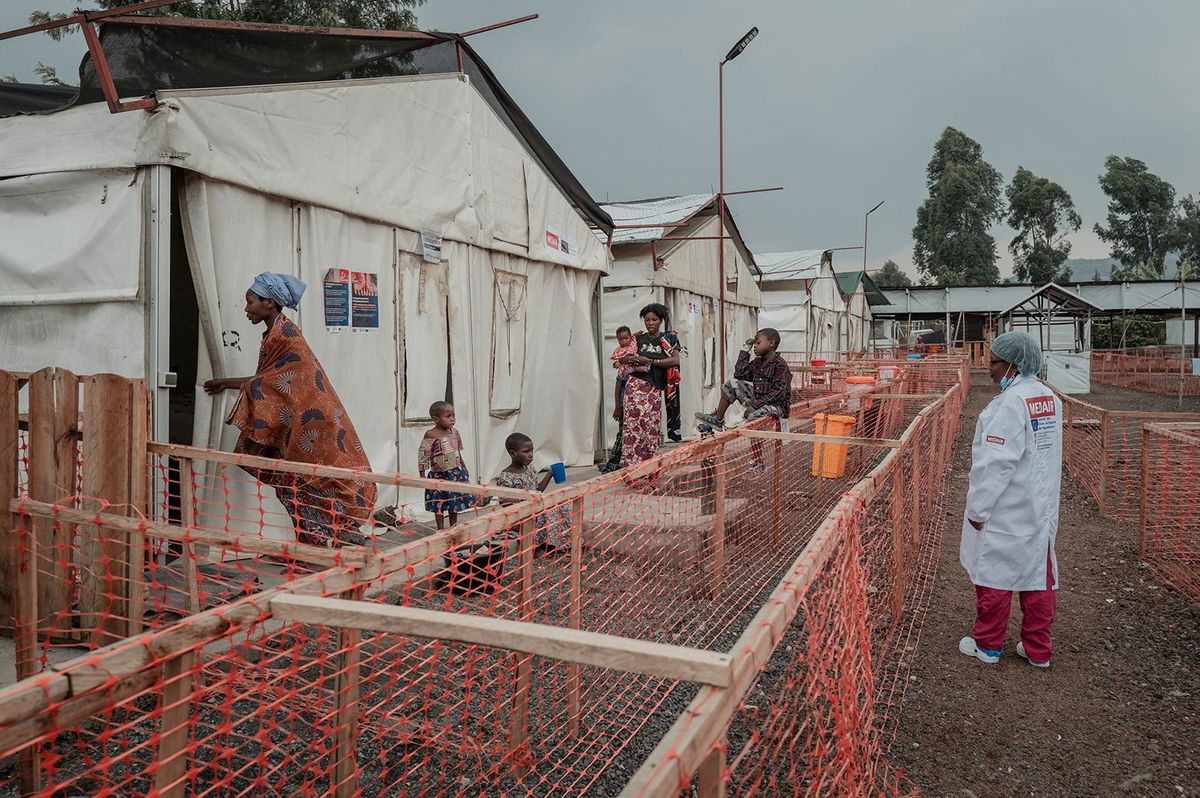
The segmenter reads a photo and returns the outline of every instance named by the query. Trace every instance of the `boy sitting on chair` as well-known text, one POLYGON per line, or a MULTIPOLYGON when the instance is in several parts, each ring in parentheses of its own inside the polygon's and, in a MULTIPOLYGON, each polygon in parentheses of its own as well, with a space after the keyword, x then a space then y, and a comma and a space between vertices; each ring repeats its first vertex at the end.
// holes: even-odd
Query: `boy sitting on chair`
POLYGON ((706 432, 705 426, 718 430, 725 430, 725 416, 731 403, 740 402, 746 409, 745 421, 750 421, 768 414, 779 419, 786 417, 791 399, 791 372, 787 364, 776 352, 780 342, 780 334, 774 328, 763 328, 747 341, 736 362, 733 377, 722 386, 722 397, 716 410, 711 413, 697 413, 696 418, 703 422, 700 426, 701 432, 706 432), (749 359, 751 348, 756 356, 754 360, 749 359))

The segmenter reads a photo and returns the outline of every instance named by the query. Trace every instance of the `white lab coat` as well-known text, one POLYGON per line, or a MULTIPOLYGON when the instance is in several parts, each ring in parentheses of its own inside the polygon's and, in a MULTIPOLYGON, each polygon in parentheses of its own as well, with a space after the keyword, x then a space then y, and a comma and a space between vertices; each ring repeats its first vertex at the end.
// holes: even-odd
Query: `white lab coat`
POLYGON ((1047 554, 1052 562, 1054 590, 1058 588, 1059 574, 1054 551, 1059 515, 1062 460, 1063 406, 1051 389, 1033 376, 1020 376, 991 402, 979 416, 972 445, 972 463, 959 559, 976 585, 1015 591, 1047 589, 1047 554), (975 530, 967 520, 983 521, 983 530, 975 530))

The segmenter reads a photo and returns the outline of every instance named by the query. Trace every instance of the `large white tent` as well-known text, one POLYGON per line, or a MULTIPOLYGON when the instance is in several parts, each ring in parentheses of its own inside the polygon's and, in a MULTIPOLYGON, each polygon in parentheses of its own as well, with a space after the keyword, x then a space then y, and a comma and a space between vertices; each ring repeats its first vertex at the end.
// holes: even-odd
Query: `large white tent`
POLYGON ((542 462, 591 463, 599 441, 598 282, 608 267, 607 252, 560 186, 466 75, 452 74, 256 87, 158 92, 155 110, 113 114, 102 104, 84 105, 52 114, 0 118, 0 333, 5 343, 2 368, 29 371, 53 364, 85 373, 111 372, 148 379, 154 390, 155 436, 227 448, 234 442, 222 421, 232 393, 214 405, 196 386, 212 376, 240 376, 255 370, 259 333, 243 316, 244 293, 257 271, 291 272, 310 284, 296 318, 336 386, 378 470, 413 470, 430 402, 451 396, 467 443, 467 462, 476 478, 491 479, 505 461, 504 438, 517 429, 533 436, 542 462), (332 325, 323 284, 333 269, 365 276, 361 318, 332 325), (173 373, 184 383, 172 391, 173 373))
POLYGON ((846 347, 847 333, 847 308, 832 266, 832 250, 800 250, 794 251, 756 254, 755 258, 763 274, 763 308, 760 314, 760 325, 777 328, 782 336, 781 351, 803 354, 804 359, 820 358, 829 360, 836 359, 846 347))
MULTIPOLYGON (((623 325, 640 330, 639 310, 651 301, 665 304, 671 313, 670 326, 678 332, 687 355, 681 361, 681 393, 682 433, 687 437, 696 425, 689 420, 695 412, 713 410, 719 399, 721 359, 725 361, 726 378, 732 375, 732 365, 743 342, 756 331, 761 298, 751 256, 725 207, 726 237, 719 242, 724 251, 725 275, 725 334, 719 334, 720 300, 718 238, 721 228, 715 194, 695 194, 601 205, 614 221, 612 272, 603 279, 604 334, 610 351, 615 344, 615 329, 623 325)), ((605 400, 611 404, 616 372, 609 368, 605 378, 605 400)), ((609 420, 607 433, 610 441, 616 430, 616 423, 609 420)))

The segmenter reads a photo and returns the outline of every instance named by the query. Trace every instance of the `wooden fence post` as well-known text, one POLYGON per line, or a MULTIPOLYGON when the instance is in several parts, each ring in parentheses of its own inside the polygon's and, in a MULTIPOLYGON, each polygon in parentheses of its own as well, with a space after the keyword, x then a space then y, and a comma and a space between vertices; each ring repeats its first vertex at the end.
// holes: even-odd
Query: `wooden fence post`
MULTIPOLYGON (((584 514, 584 497, 577 497, 572 502, 570 540, 570 592, 568 626, 573 629, 581 629, 582 590, 581 567, 584 514)), ((581 676, 579 663, 572 662, 567 664, 567 713, 568 735, 573 739, 578 739, 580 730, 581 714, 581 676)))
MULTIPOLYGON (((510 753, 512 757, 515 776, 520 779, 528 773, 527 754, 532 655, 515 654, 515 677, 511 723, 510 753)), ((525 622, 533 617, 532 596, 532 585, 536 527, 534 518, 528 518, 520 522, 518 544, 518 592, 517 619, 525 622)))
POLYGON ((1148 465, 1150 450, 1150 438, 1149 431, 1143 423, 1141 427, 1141 451, 1139 503, 1138 559, 1144 560, 1146 555, 1146 542, 1147 532, 1146 527, 1148 514, 1147 507, 1149 497, 1148 478, 1148 465))
MULTIPOLYGON (((24 544, 18 547, 19 559, 13 592, 14 608, 14 635, 16 674, 18 680, 29 678, 38 672, 38 660, 36 656, 38 632, 38 607, 37 538, 26 516, 5 512, 12 520, 16 538, 24 544)), ((32 795, 38 793, 41 787, 41 746, 35 743, 22 750, 19 758, 18 769, 22 795, 32 795)))
MULTIPOLYGON (((30 498, 46 503, 73 507, 76 483, 76 433, 78 426, 78 378, 69 371, 48 367, 29 375, 29 432, 28 469, 30 498)), ((71 621, 69 614, 73 582, 71 574, 75 562, 72 526, 49 519, 33 519, 32 534, 38 539, 37 552, 42 561, 33 563, 37 572, 38 596, 37 608, 41 627, 46 634, 71 632, 71 621)))
MULTIPOLYGON (((891 614, 893 623, 898 623, 902 614, 905 590, 904 557, 906 543, 902 529, 904 528, 903 485, 902 475, 903 457, 898 457, 894 465, 891 482, 892 500, 892 600, 891 614)), ((914 498, 914 503, 919 499, 914 498)))
POLYGON ((714 480, 714 515, 712 549, 713 562, 712 583, 713 596, 720 595, 723 591, 725 575, 725 531, 726 521, 725 516, 727 473, 724 443, 717 450, 714 480))
POLYGON ((0 370, 0 499, 4 504, 0 509, 0 626, 10 626, 15 632, 16 626, 14 618, 15 602, 14 592, 21 560, 18 550, 20 542, 14 526, 9 502, 17 496, 18 484, 19 438, 18 381, 14 374, 0 370))
MULTIPOLYGON (((337 671, 335 685, 337 706, 333 774, 335 798, 350 798, 359 794, 359 772, 356 755, 358 735, 361 631, 350 628, 342 628, 339 632, 339 653, 336 659, 337 671)), ((364 593, 364 585, 358 585, 347 592, 347 598, 361 600, 364 593)))
POLYGON ((161 798, 180 798, 185 795, 188 785, 184 777, 188 770, 189 760, 187 745, 190 734, 190 723, 193 716, 192 699, 195 681, 194 672, 197 662, 196 650, 188 650, 168 659, 163 665, 162 711, 160 727, 160 736, 156 760, 158 765, 154 775, 154 786, 161 798))
POLYGON ((697 798, 723 798, 726 794, 726 783, 724 777, 726 761, 726 749, 727 745, 725 739, 720 738, 705 758, 700 764, 696 774, 697 782, 697 798))
MULTIPOLYGON (((152 496, 151 479, 147 447, 150 435, 151 415, 151 405, 149 392, 144 380, 132 380, 130 387, 130 429, 128 441, 129 484, 128 493, 130 508, 127 514, 132 516, 141 513, 143 517, 150 517, 149 508, 152 496)), ((145 576, 146 537, 143 531, 128 533, 128 555, 125 586, 128 611, 127 635, 139 634, 144 628, 145 599, 147 592, 145 576)))
MULTIPOLYGON (((772 545, 778 547, 781 541, 782 533, 783 479, 783 440, 775 440, 774 445, 774 464, 772 480, 772 512, 771 539, 772 545)), ((786 418, 777 419, 777 427, 780 432, 788 431, 786 418)))
POLYGON ((1101 440, 1100 465, 1098 497, 1099 508, 1101 515, 1106 515, 1108 471, 1109 459, 1108 453, 1109 433, 1109 414, 1107 410, 1102 410, 1100 414, 1101 440))
MULTIPOLYGON (((94 510, 101 501, 110 504, 109 513, 126 514, 130 502, 133 396, 129 381, 111 374, 90 376, 85 383, 83 429, 84 495, 90 498, 94 510)), ((128 570, 130 562, 131 534, 97 525, 84 534, 81 544, 81 558, 91 566, 82 569, 80 589, 81 623, 85 629, 93 629, 97 644, 107 644, 126 636, 131 627, 128 570)))
MULTIPOLYGON (((178 459, 179 467, 181 519, 186 530, 194 529, 196 524, 195 488, 194 461, 189 458, 182 457, 178 459)), ((192 614, 200 611, 199 583, 195 544, 185 539, 182 548, 182 563, 187 613, 192 614)))

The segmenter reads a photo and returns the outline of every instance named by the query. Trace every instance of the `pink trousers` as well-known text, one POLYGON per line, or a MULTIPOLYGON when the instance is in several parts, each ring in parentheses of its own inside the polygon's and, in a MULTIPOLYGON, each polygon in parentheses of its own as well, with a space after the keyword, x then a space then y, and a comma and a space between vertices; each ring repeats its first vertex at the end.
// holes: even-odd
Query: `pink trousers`
MULTIPOLYGON (((1019 597, 1022 613, 1021 637, 1027 656, 1036 662, 1050 662, 1052 650, 1050 629, 1056 610, 1056 591, 1051 588, 1053 584, 1053 570, 1048 552, 1047 557, 1047 589, 1034 591, 1019 591, 1019 597)), ((976 585, 976 600, 977 618, 974 626, 973 637, 978 648, 997 651, 1003 648, 1010 614, 1012 591, 992 588, 976 585)))

